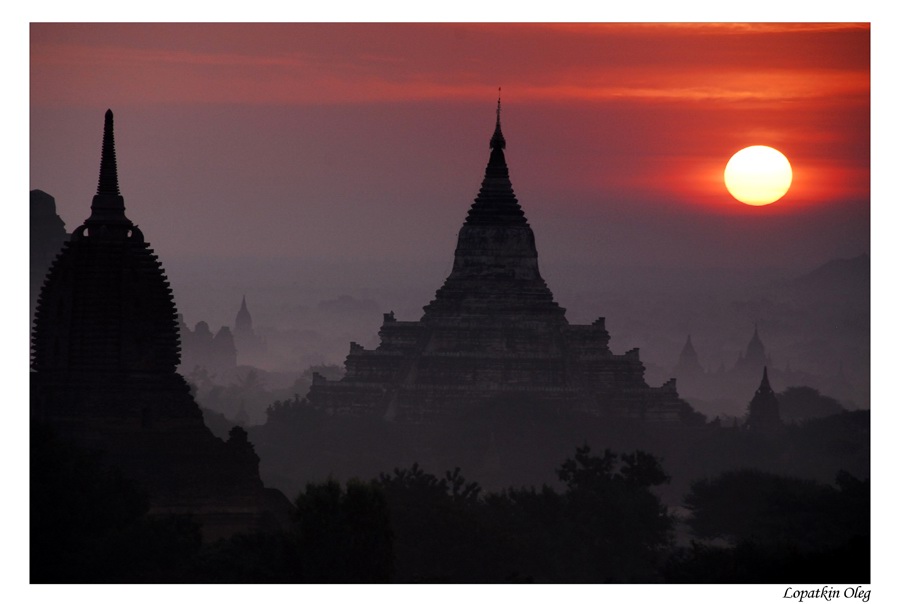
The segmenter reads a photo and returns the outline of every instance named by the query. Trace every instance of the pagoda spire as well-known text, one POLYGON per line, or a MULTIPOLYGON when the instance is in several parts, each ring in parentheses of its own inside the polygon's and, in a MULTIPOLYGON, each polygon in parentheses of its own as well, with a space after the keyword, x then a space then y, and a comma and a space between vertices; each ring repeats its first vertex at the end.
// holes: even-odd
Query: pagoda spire
POLYGON ((236 316, 235 323, 235 334, 242 338, 246 334, 252 333, 252 318, 249 312, 246 301, 246 296, 244 293, 240 308, 236 316))
POLYGON ((540 274, 534 234, 514 193, 504 155, 505 140, 502 133, 500 117, 501 105, 498 97, 494 130, 490 142, 490 156, 478 194, 471 206, 458 235, 452 271, 429 305, 425 307, 424 322, 456 321, 459 316, 517 316, 523 312, 530 316, 537 314, 547 317, 556 325, 565 324, 564 310, 553 301, 553 296, 540 274))
POLYGON ((514 226, 527 226, 528 224, 514 194, 510 180, 504 153, 506 142, 501 129, 500 114, 501 110, 500 99, 498 94, 495 128, 490 141, 491 152, 480 191, 467 216, 466 225, 487 224, 514 226))
POLYGON ((117 169, 114 138, 114 130, 113 113, 109 108, 105 115, 105 120, 101 156, 100 172, 97 191, 97 195, 120 195, 118 183, 117 169))
POLYGON ((762 379, 759 388, 758 386, 757 394, 765 394, 772 393, 773 391, 770 385, 767 373, 767 366, 764 366, 762 379))
POLYGON ((498 88, 498 96, 496 114, 496 123, 494 132, 490 141, 490 148, 504 150, 506 145, 505 139, 502 133, 500 117, 501 109, 500 88, 498 88))
POLYGON ((500 115, 501 109, 499 93, 498 88, 498 97, 495 128, 489 143, 491 152, 488 164, 486 168, 485 178, 491 178, 508 179, 509 175, 504 153, 506 142, 501 129, 500 115))
POLYGON ((698 356, 692 344, 691 334, 689 334, 680 354, 679 364, 698 364, 698 356))
MULTIPOLYGON (((119 190, 114 135, 113 112, 107 109, 105 116, 103 139, 101 153, 100 170, 97 191, 91 205, 91 215, 85 222, 85 227, 112 227, 114 232, 121 234, 135 227, 125 215, 124 200, 119 190)), ((96 234, 95 229, 91 232, 96 234)))
POLYGON ((782 426, 782 421, 780 417, 779 401, 769 383, 767 372, 767 367, 764 367, 761 383, 749 405, 746 425, 748 429, 755 432, 770 433, 779 430, 782 426))

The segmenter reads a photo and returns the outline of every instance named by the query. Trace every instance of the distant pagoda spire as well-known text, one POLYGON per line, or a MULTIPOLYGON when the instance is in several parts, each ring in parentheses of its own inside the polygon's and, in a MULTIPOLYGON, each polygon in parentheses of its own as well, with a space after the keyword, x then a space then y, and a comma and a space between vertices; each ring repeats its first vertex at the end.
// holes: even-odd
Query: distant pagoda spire
POLYGON ((773 432, 779 430, 783 425, 780 416, 779 402, 770 385, 767 373, 767 367, 764 366, 762 380, 752 400, 749 404, 746 425, 749 430, 757 432, 773 432))
POLYGON ((253 333, 252 324, 252 318, 249 312, 246 301, 246 295, 243 294, 241 306, 236 316, 235 323, 235 333, 240 337, 253 333))
POLYGON ((745 361, 755 364, 757 368, 759 364, 766 364, 767 360, 765 352, 765 348, 759 336, 758 323, 754 323, 754 333, 746 349, 744 357, 745 361))
POLYGON ((97 193, 94 197, 91 206, 91 215, 85 222, 85 226, 89 228, 95 227, 92 236, 100 232, 108 234, 112 232, 119 234, 125 233, 134 226, 125 215, 124 200, 120 192, 119 188, 115 147, 113 113, 108 109, 105 115, 105 119, 97 193), (118 227, 111 229, 95 229, 103 226, 110 227, 118 227))
POLYGON ((757 390, 756 394, 768 396, 774 392, 771 387, 769 381, 767 373, 767 366, 764 366, 762 379, 760 385, 757 390))
POLYGON ((676 377, 681 379, 686 378, 692 378, 703 373, 703 369, 699 362, 699 357, 692 344, 691 334, 689 334, 680 354, 679 359, 674 370, 676 377))

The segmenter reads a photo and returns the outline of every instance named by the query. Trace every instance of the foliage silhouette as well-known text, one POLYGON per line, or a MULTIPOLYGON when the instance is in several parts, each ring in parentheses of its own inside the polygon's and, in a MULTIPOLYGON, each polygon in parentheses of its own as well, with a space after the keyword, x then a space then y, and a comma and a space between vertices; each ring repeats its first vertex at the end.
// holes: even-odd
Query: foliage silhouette
POLYGON ((781 419, 787 423, 795 423, 842 413, 846 410, 836 399, 823 395, 814 388, 806 386, 792 386, 777 395, 779 401, 781 419))
POLYGON ((674 548, 672 539, 673 519, 655 491, 670 480, 659 459, 646 452, 593 454, 588 446, 579 447, 557 467, 558 486, 515 488, 486 493, 478 483, 467 480, 458 467, 437 477, 416 465, 381 474, 376 480, 339 482, 333 479, 307 484, 297 497, 295 518, 289 530, 243 535, 212 543, 201 543, 198 527, 186 518, 147 518, 147 498, 97 456, 67 444, 39 425, 32 428, 32 578, 34 582, 92 582, 363 583, 396 582, 492 583, 528 581, 546 583, 649 582, 768 582, 869 581, 869 482, 841 471, 834 486, 752 470, 727 472, 715 478, 695 482, 685 502, 693 514, 688 523, 698 540, 689 547, 674 548))
POLYGON ((714 479, 697 481, 685 499, 685 506, 693 513, 688 523, 695 535, 702 539, 719 538, 728 543, 729 548, 709 542, 693 542, 691 547, 675 553, 667 565, 665 576, 667 581, 680 582, 869 582, 870 501, 869 480, 862 481, 845 472, 840 472, 836 479, 837 488, 812 481, 749 470, 725 472, 714 479))
POLYGON ((480 582, 497 580, 487 553, 486 527, 481 525, 478 510, 480 503, 480 487, 475 483, 467 482, 458 468, 441 478, 425 472, 416 463, 410 469, 395 469, 392 475, 381 473, 378 483, 384 491, 390 510, 395 539, 396 566, 399 580, 406 582, 480 582))
POLYGON ((146 495, 114 467, 105 463, 101 455, 74 445, 62 439, 48 426, 33 422, 31 426, 31 581, 37 583, 82 583, 115 582, 123 583, 157 581, 177 582, 185 579, 186 565, 199 550, 201 543, 199 527, 188 518, 153 518, 146 515, 149 506, 146 495))
POLYGON ((538 540, 527 545, 530 551, 545 552, 549 556, 536 565, 529 565, 527 573, 542 581, 565 582, 617 582, 654 580, 659 557, 669 543, 673 521, 657 496, 649 488, 667 482, 668 478, 656 457, 641 451, 619 456, 607 449, 601 456, 592 456, 588 445, 576 449, 574 458, 567 459, 558 470, 558 476, 567 488, 561 495, 545 486, 542 490, 507 490, 490 502, 504 512, 497 515, 497 521, 508 518, 517 524, 507 527, 507 533, 527 535, 531 532, 538 540), (525 513, 508 514, 517 505, 525 513), (529 525, 540 527, 537 531, 529 531, 529 525))
POLYGON ((743 541, 780 544, 808 551, 847 541, 853 536, 868 534, 868 481, 863 482, 844 472, 838 475, 838 489, 812 481, 776 475, 753 470, 739 470, 725 473, 714 479, 697 481, 685 499, 685 505, 692 513, 689 524, 695 535, 701 538, 721 537, 733 544, 743 541))
POLYGON ((296 523, 299 539, 303 580, 316 583, 355 582, 368 583, 391 581, 393 566, 392 536, 387 505, 383 492, 377 485, 358 481, 349 481, 345 489, 335 480, 319 484, 309 484, 296 500, 296 523))

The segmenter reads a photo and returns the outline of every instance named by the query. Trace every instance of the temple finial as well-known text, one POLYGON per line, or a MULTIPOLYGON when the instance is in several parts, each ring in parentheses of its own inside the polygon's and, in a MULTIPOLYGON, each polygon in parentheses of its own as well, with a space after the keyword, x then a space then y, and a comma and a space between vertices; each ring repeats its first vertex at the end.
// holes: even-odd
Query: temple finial
POLYGON ((763 374, 760 386, 759 385, 758 391, 772 391, 769 381, 767 373, 767 366, 764 366, 763 374))
POLYGON ((505 149, 505 139, 502 133, 500 121, 501 103, 500 94, 501 88, 498 86, 498 97, 496 115, 496 121, 495 130, 490 141, 490 149, 505 149))
POLYGON ((119 191, 113 127, 113 114, 111 110, 106 110, 98 186, 91 205, 91 214, 84 224, 85 229, 89 229, 90 236, 111 236, 120 237, 136 235, 142 237, 139 230, 125 215, 124 200, 119 191))
POLYGON ((113 113, 109 108, 105 115, 105 119, 101 158, 100 174, 98 184, 97 195, 120 195, 118 183, 114 136, 114 132, 113 113))

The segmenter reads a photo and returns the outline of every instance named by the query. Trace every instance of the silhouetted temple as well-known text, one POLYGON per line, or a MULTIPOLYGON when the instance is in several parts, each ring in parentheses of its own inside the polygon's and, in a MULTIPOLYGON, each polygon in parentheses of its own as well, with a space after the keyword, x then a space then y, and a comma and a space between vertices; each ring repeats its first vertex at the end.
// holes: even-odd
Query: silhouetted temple
POLYGON ((53 260, 59 252, 64 242, 69 236, 66 231, 64 222, 57 213, 54 197, 41 190, 35 189, 30 192, 29 234, 30 248, 30 311, 33 316, 39 294, 47 272, 53 260))
POLYGON ((237 357, 241 365, 248 365, 259 364, 266 351, 266 343, 264 338, 256 334, 254 330, 252 317, 247 307, 246 296, 243 296, 240 308, 235 318, 234 333, 234 339, 237 351, 237 357))
POLYGON ((448 415, 473 412, 500 401, 537 401, 558 413, 582 412, 676 423, 697 418, 690 406, 678 397, 673 379, 657 388, 647 386, 637 348, 617 356, 608 348, 609 336, 601 317, 589 325, 570 325, 540 274, 534 234, 512 189, 504 153, 506 143, 501 129, 499 100, 496 124, 490 143, 490 156, 480 190, 460 231, 452 270, 419 321, 398 321, 392 312, 385 314, 378 347, 373 351, 351 342, 344 378, 334 383, 314 374, 308 400, 336 414, 377 415, 400 422, 426 423, 448 415))
POLYGON ((182 373, 189 377, 196 371, 203 370, 222 379, 224 375, 233 371, 237 365, 237 353, 234 336, 228 326, 222 326, 214 335, 205 321, 199 321, 192 331, 184 321, 183 317, 179 314, 179 327, 181 347, 181 362, 179 368, 182 373))
POLYGON ((51 266, 39 298, 32 337, 31 411, 33 419, 49 423, 63 436, 89 448, 99 450, 150 493, 152 513, 189 513, 201 521, 207 536, 223 536, 239 530, 259 529, 279 523, 288 502, 280 492, 264 488, 258 473, 259 460, 242 429, 233 430, 227 443, 210 433, 184 379, 176 372, 180 350, 176 310, 169 284, 161 266, 139 228, 126 217, 123 197, 119 193, 111 111, 106 112, 99 182, 89 218, 75 230, 51 266))
POLYGON ((678 380, 687 379, 694 379, 701 375, 705 372, 699 361, 699 357, 692 343, 690 334, 688 335, 687 340, 679 356, 679 360, 674 370, 675 375, 678 380))
POLYGON ((748 413, 745 425, 748 430, 762 433, 778 431, 783 425, 781 418, 779 402, 769 383, 767 369, 764 368, 761 382, 748 406, 748 413))
POLYGON ((757 375, 760 368, 767 366, 771 364, 771 359, 766 353, 765 348, 759 336, 758 326, 755 326, 753 335, 744 353, 740 354, 735 365, 734 370, 743 373, 757 375))

